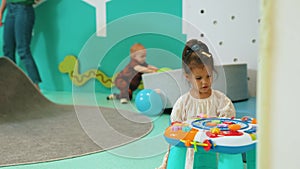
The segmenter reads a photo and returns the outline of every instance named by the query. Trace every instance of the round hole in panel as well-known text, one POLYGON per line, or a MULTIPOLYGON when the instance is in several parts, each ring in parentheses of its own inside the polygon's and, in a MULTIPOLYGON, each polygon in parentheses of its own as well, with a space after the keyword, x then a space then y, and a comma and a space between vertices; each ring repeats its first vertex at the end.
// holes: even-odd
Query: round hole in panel
POLYGON ((256 39, 252 39, 252 43, 256 43, 256 39))
POLYGON ((235 18, 235 16, 231 16, 231 20, 234 20, 235 18))
POLYGON ((238 58, 234 58, 233 61, 234 62, 238 62, 238 58))
POLYGON ((220 41, 219 44, 221 47, 223 45, 223 41, 220 41))
POLYGON ((217 23, 216 19, 215 21, 214 19, 213 24, 216 25, 217 23))
POLYGON ((204 34, 202 33, 201 32, 200 37, 204 37, 204 34))
POLYGON ((258 19, 258 23, 262 22, 261 21, 261 19, 258 19))
POLYGON ((204 9, 201 9, 200 12, 202 14, 204 14, 205 10, 204 12, 204 9))

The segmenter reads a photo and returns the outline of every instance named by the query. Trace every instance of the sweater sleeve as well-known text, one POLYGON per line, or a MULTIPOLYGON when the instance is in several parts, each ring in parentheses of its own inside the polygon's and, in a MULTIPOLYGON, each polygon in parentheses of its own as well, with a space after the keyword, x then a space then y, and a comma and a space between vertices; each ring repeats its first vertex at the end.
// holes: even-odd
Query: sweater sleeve
POLYGON ((220 98, 220 103, 218 108, 218 112, 217 113, 219 117, 225 117, 227 118, 236 117, 236 111, 233 104, 229 98, 224 94, 222 94, 222 96, 220 98))
POLYGON ((183 116, 184 111, 183 100, 181 96, 175 103, 172 110, 170 117, 171 122, 179 121, 180 122, 184 121, 186 119, 183 119, 184 115, 183 116))

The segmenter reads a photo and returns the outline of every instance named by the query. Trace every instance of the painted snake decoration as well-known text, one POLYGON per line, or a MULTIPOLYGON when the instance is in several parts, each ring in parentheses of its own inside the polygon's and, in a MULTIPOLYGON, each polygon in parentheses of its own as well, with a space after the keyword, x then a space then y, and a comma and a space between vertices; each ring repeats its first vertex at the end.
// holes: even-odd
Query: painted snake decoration
POLYGON ((108 77, 105 73, 97 69, 95 69, 89 70, 81 74, 80 74, 78 69, 79 65, 78 59, 74 56, 73 55, 69 55, 65 57, 65 58, 59 65, 59 71, 63 73, 68 73, 71 80, 76 86, 81 86, 91 79, 95 78, 96 79, 104 86, 107 88, 111 88, 114 86, 113 81, 114 78, 117 74, 112 77, 113 78, 108 77))

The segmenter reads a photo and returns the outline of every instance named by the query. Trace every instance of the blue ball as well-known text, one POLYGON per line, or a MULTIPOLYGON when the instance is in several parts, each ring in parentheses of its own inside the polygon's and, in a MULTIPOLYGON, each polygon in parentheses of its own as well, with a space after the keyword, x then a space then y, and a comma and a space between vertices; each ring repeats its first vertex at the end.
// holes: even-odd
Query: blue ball
POLYGON ((135 102, 137 109, 144 114, 150 116, 154 116, 158 115, 162 112, 163 108, 163 105, 162 100, 160 95, 153 90, 149 89, 143 89, 136 95, 135 102))

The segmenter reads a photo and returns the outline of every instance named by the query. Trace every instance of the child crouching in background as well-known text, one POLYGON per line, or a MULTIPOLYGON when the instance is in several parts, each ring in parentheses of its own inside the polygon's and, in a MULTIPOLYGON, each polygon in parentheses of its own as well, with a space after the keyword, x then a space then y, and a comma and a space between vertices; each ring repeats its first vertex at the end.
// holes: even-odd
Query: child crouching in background
POLYGON ((130 55, 131 59, 127 66, 118 74, 114 82, 116 87, 120 90, 120 94, 115 94, 115 93, 108 96, 107 95, 107 100, 118 99, 120 99, 121 104, 125 104, 129 102, 128 101, 132 99, 132 95, 133 91, 135 91, 139 85, 142 79, 142 74, 145 73, 152 73, 157 71, 159 69, 154 66, 146 64, 146 51, 145 47, 141 44, 139 43, 135 43, 130 49, 130 55))

